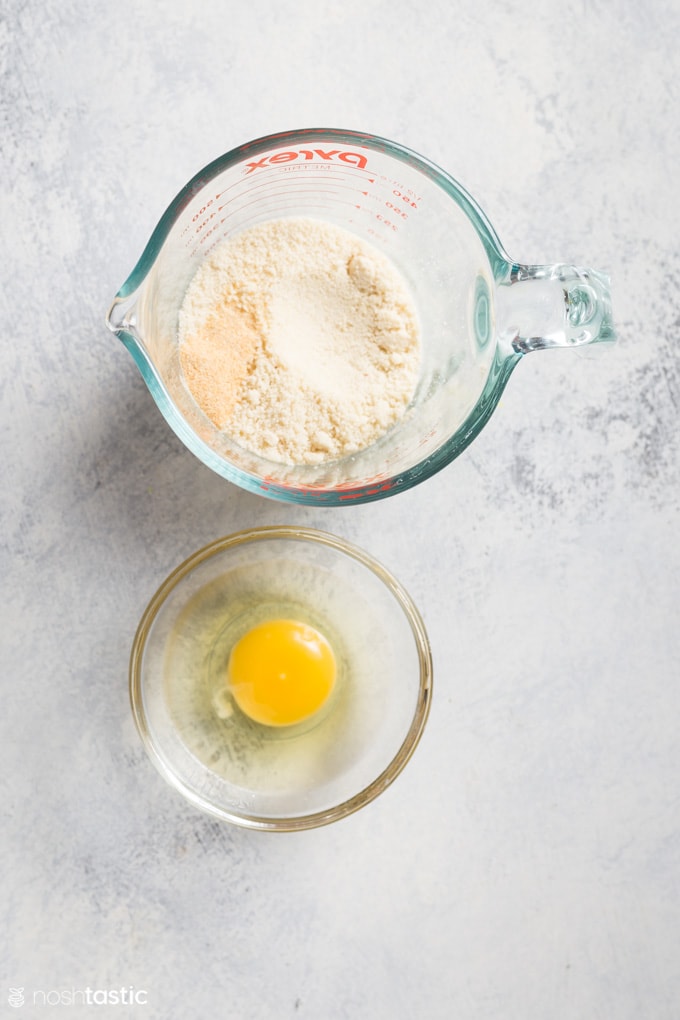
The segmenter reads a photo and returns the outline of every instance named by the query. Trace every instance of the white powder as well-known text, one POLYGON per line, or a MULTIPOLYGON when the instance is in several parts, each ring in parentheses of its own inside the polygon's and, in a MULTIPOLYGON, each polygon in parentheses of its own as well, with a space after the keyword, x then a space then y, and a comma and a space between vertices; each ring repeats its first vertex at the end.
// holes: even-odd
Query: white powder
POLYGON ((267 221, 223 242, 201 266, 188 288, 179 316, 180 361, 184 379, 196 403, 220 430, 227 432, 244 447, 271 460, 287 464, 319 462, 345 456, 367 446, 389 429, 402 416, 416 387, 420 358, 420 334, 416 311, 405 282, 393 264, 376 249, 354 235, 325 222, 301 217, 267 221))

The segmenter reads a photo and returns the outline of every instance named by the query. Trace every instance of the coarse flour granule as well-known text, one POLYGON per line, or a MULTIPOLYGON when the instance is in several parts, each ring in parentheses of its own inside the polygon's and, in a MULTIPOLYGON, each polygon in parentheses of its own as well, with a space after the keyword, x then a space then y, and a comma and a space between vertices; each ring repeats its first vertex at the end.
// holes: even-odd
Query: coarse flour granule
POLYGON ((184 379, 196 403, 218 428, 226 432, 242 446, 269 459, 288 464, 319 462, 345 456, 370 444, 391 427, 404 412, 416 387, 420 358, 420 334, 417 314, 406 284, 396 268, 382 253, 351 233, 323 221, 298 217, 267 221, 224 241, 202 264, 187 290, 179 316, 180 363, 184 379))

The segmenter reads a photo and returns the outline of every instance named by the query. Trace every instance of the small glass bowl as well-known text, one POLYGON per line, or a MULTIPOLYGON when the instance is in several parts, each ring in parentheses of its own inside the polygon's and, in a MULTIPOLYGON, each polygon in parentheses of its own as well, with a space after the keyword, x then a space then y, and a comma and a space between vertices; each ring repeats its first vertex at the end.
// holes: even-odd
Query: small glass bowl
POLYGON ((384 791, 407 764, 422 734, 431 705, 432 663, 428 638, 419 612, 399 582, 371 556, 341 539, 314 529, 280 526, 242 531, 214 542, 192 555, 165 580, 145 610, 133 643, 130 666, 130 693, 134 718, 148 754, 165 779, 197 807, 224 820, 259 830, 296 831, 325 825, 353 813, 384 791), (230 698, 225 681, 231 646, 256 623, 275 618, 293 618, 317 628, 332 643, 338 667, 337 685, 327 707, 305 723, 287 727, 263 727, 244 716, 230 698))

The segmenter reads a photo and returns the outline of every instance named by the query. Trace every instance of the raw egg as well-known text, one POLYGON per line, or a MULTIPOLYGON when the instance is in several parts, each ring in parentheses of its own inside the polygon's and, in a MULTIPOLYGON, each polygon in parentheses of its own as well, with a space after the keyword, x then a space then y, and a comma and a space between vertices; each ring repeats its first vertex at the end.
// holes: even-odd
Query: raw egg
POLYGON ((251 719, 261 724, 280 727, 297 724, 316 714, 328 700, 335 686, 337 670, 335 656, 327 639, 312 626, 292 619, 274 619, 255 626, 238 640, 231 651, 227 672, 229 690, 240 710, 251 719))

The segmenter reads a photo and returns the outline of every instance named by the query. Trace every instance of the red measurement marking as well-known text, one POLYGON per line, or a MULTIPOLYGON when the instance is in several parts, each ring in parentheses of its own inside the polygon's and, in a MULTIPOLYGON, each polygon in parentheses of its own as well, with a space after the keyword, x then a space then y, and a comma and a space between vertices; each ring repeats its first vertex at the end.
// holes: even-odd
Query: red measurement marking
POLYGON ((388 481, 365 490, 345 493, 340 493, 339 498, 341 500, 353 500, 359 498, 363 495, 375 495, 381 492, 388 492, 392 487, 392 483, 388 481))
MULTIPOLYGON (((292 188, 278 193, 271 199, 278 199, 284 196, 293 196, 299 194, 310 195, 310 192, 306 189, 293 190, 292 188)), ((337 194, 334 190, 318 188, 313 191, 313 195, 329 195, 335 198, 337 194)), ((220 211, 226 208, 236 201, 236 198, 227 203, 219 207, 220 211)), ((244 208, 244 204, 238 208, 240 209, 244 208)), ((257 200, 258 203, 262 201, 258 198, 257 200)), ((251 204, 253 203, 245 203, 245 205, 251 204)))
MULTIPOLYGON (((287 189, 298 181, 291 177, 282 178, 278 175, 266 181, 264 172, 257 180, 252 182, 241 180, 218 194, 217 198, 220 198, 235 187, 239 186, 239 191, 235 194, 230 195, 227 200, 218 207, 221 210, 231 203, 246 195, 272 190, 272 184, 279 184, 280 188, 287 189)), ((346 175, 329 173, 315 174, 300 174, 298 180, 305 189, 311 181, 323 181, 324 185, 336 181, 342 184, 345 179, 346 175)), ((349 183, 343 186, 354 191, 354 186, 349 183)))
POLYGON ((398 216, 404 220, 408 219, 408 214, 402 209, 397 206, 389 200, 385 202, 385 207, 391 210, 398 216))
POLYGON ((246 186, 239 192, 230 197, 216 208, 221 211, 245 198, 260 201, 259 192, 265 192, 261 199, 268 197, 278 198, 278 196, 326 193, 332 194, 340 191, 355 192, 354 185, 345 182, 342 176, 337 177, 338 183, 334 189, 328 187, 308 186, 311 181, 321 182, 325 185, 335 184, 335 179, 330 175, 321 174, 297 179, 287 178, 274 182, 274 188, 270 182, 246 186))
POLYGON ((408 194, 404 194, 401 190, 397 189, 393 189, 392 194, 397 198, 406 203, 414 209, 418 208, 417 204, 408 194))
MULTIPOLYGON (((296 196, 303 195, 307 198, 326 196, 326 203, 350 206, 371 216, 370 208, 339 196, 338 192, 354 191, 355 187, 347 178, 360 173, 362 181, 373 184, 377 178, 365 176, 367 172, 357 168, 324 166, 317 163, 263 168, 256 179, 246 181, 243 177, 224 188, 202 204, 182 233, 182 238, 191 230, 192 236, 186 241, 186 248, 195 245, 192 254, 212 249, 219 241, 214 235, 229 217, 221 217, 217 223, 212 221, 225 210, 240 215, 252 205, 259 212, 288 198, 295 200, 296 196), (313 182, 321 182, 325 185, 335 184, 336 188, 307 186, 313 182), (215 206, 218 199, 228 195, 227 200, 215 206), (207 250, 203 245, 213 237, 207 250), (280 173, 281 169, 288 172, 284 178, 280 173)), ((390 211, 389 215, 375 214, 383 230, 397 233, 398 227, 393 218, 405 220, 408 216, 395 202, 385 201, 383 197, 362 189, 361 194, 374 203, 384 204, 390 211)), ((328 206, 315 202, 312 206, 305 202, 305 209, 324 211, 328 206)), ((381 236, 369 228, 369 232, 376 236, 381 236)), ((239 229, 245 229, 242 221, 239 229)))
MULTIPOLYGON (((207 248, 202 247, 227 220, 227 215, 206 232, 194 239, 195 245, 191 253, 195 255, 201 250, 205 253, 212 251, 215 245, 226 237, 224 233, 213 241, 207 248)), ((318 210, 321 214, 327 213, 330 205, 352 207, 352 203, 342 199, 336 199, 332 198, 324 203, 305 204, 305 213, 311 213, 318 210)), ((241 204, 234 210, 240 217, 249 206, 254 207, 253 222, 258 222, 260 217, 256 215, 273 203, 266 202, 259 199, 241 204)), ((239 221, 239 230, 244 231, 250 223, 250 216, 246 220, 239 221)), ((274 196, 274 211, 280 212, 280 196, 274 196)))
POLYGON ((385 218, 381 213, 376 214, 376 219, 384 224, 385 227, 395 232, 398 231, 398 225, 385 218))
POLYGON ((409 201, 421 202, 424 199, 415 190, 409 187, 402 182, 388 178, 386 175, 380 175, 381 180, 390 184, 394 190, 393 193, 398 197, 404 196, 404 200, 409 201))
MULTIPOLYGON (((236 197, 229 202, 230 212, 239 213, 251 206, 257 206, 260 211, 272 205, 280 207, 281 201, 287 197, 295 197, 298 192, 291 190, 284 190, 265 197, 255 196, 246 201, 240 203, 236 197)), ((316 189, 311 193, 304 189, 299 193, 303 193, 310 198, 323 195, 329 195, 329 201, 334 204, 347 205, 353 205, 353 203, 341 197, 337 197, 337 193, 329 189, 316 189)), ((323 209, 324 205, 311 205, 306 201, 304 207, 305 211, 310 208, 318 208, 323 209)), ((220 209, 226 208, 223 205, 220 209)))
MULTIPOLYGON (((340 167, 336 164, 325 164, 316 162, 312 163, 293 164, 265 167, 258 171, 257 177, 247 182, 247 187, 255 187, 255 179, 258 183, 263 183, 284 173, 288 175, 298 173, 306 179, 316 174, 320 176, 342 179, 352 176, 359 176, 370 183, 375 183, 375 176, 366 177, 365 174, 373 174, 371 170, 348 165, 340 167)), ((233 182, 216 194, 214 198, 219 198, 233 188, 244 184, 247 174, 242 174, 237 181, 233 182)))
MULTIPOLYGON (((315 164, 299 164, 283 166, 274 169, 273 173, 286 173, 287 175, 299 173, 306 178, 315 172, 323 171, 325 176, 332 175, 339 178, 346 178, 352 176, 359 176, 370 183, 375 183, 375 176, 367 177, 364 175, 373 173, 373 171, 354 166, 347 166, 341 167, 331 164, 315 164)), ((262 178, 267 171, 263 171, 258 175, 262 178)))

